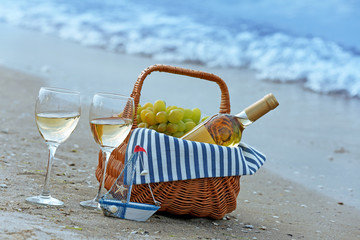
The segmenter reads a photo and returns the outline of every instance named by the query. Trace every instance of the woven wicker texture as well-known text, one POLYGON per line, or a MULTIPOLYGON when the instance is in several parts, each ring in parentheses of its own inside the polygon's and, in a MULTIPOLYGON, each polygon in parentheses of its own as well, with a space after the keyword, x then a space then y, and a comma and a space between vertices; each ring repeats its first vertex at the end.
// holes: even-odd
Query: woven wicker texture
MULTIPOLYGON (((224 215, 231 212, 236 209, 236 200, 240 190, 240 176, 227 177, 205 178, 189 180, 157 183, 152 183, 151 187, 156 200, 162 203, 159 211, 164 211, 178 215, 189 215, 197 217, 207 217, 215 219, 222 219, 224 215)), ((224 81, 216 75, 200 71, 164 65, 153 65, 141 72, 135 84, 131 95, 134 99, 135 107, 136 112, 140 99, 140 95, 143 83, 146 77, 154 71, 183 75, 191 77, 198 78, 217 83, 221 91, 221 100, 219 113, 230 113, 230 103, 228 89, 224 81)), ((108 189, 113 185, 123 168, 127 144, 129 137, 120 146, 113 151, 109 160, 105 182, 105 188, 108 189)), ((131 201, 151 204, 153 200, 147 184, 141 185, 133 185, 131 201)), ((96 176, 99 181, 102 177, 103 167, 102 154, 99 152, 99 163, 96 170, 96 176)), ((135 117, 132 129, 138 128, 135 117)))

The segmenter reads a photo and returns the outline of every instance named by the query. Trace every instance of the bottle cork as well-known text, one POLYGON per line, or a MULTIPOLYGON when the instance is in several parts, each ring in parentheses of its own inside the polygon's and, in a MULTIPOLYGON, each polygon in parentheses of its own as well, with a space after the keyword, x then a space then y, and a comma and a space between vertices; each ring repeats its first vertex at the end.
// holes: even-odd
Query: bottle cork
POLYGON ((249 120, 253 122, 255 121, 271 110, 275 109, 279 104, 275 97, 272 93, 269 93, 261 99, 251 105, 245 109, 245 112, 249 120))

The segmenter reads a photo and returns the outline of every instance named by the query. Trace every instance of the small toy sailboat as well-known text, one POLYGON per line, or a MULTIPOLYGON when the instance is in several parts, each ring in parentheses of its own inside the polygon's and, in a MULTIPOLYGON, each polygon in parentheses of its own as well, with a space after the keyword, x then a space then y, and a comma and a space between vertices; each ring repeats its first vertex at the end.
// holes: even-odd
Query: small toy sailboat
MULTIPOLYGON (((137 145, 134 150, 134 151, 126 163, 123 170, 113 185, 110 189, 99 201, 101 207, 105 216, 108 216, 126 219, 138 221, 145 221, 153 215, 160 207, 160 203, 156 201, 153 195, 150 185, 149 186, 152 197, 154 201, 154 205, 134 202, 130 202, 131 192, 132 187, 134 179, 136 168, 136 161, 140 158, 143 167, 143 161, 141 156, 141 152, 146 153, 145 149, 137 145)), ((144 176, 148 174, 148 171, 144 169, 139 175, 144 176)))

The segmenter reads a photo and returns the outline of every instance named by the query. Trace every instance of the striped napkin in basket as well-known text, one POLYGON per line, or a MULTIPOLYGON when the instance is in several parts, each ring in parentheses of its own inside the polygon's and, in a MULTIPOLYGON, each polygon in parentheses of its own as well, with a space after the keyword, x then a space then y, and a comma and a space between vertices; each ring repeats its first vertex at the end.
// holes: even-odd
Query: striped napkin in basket
POLYGON ((148 154, 142 153, 141 160, 137 164, 135 173, 134 184, 138 184, 162 182, 201 178, 214 177, 221 177, 241 175, 252 175, 263 165, 266 159, 265 155, 256 150, 252 147, 240 142, 239 147, 225 147, 216 145, 190 141, 168 136, 146 128, 137 128, 132 131, 127 147, 125 159, 128 159, 134 151, 135 146, 139 145, 145 149, 148 154), (145 169, 149 173, 144 176, 141 174, 145 169))

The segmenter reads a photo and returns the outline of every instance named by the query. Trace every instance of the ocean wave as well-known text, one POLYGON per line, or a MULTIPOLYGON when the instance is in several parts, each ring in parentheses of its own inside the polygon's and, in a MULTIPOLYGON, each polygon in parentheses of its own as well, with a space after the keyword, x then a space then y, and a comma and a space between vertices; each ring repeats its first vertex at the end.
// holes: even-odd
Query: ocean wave
POLYGON ((139 4, 119 1, 89 1, 87 5, 80 4, 81 1, 69 2, 37 0, 29 1, 16 1, 1 0, 0 21, 50 34, 54 34, 64 39, 78 42, 86 46, 102 48, 111 51, 129 54, 142 54, 150 56, 160 61, 168 60, 181 62, 188 61, 199 63, 214 67, 247 67, 256 71, 258 78, 283 82, 302 81, 305 87, 317 92, 328 93, 341 92, 353 97, 360 97, 360 57, 357 53, 346 49, 336 43, 316 37, 305 37, 295 36, 285 32, 273 29, 265 31, 246 21, 238 22, 238 28, 221 27, 196 20, 188 16, 171 15, 163 11, 151 10, 139 4))

